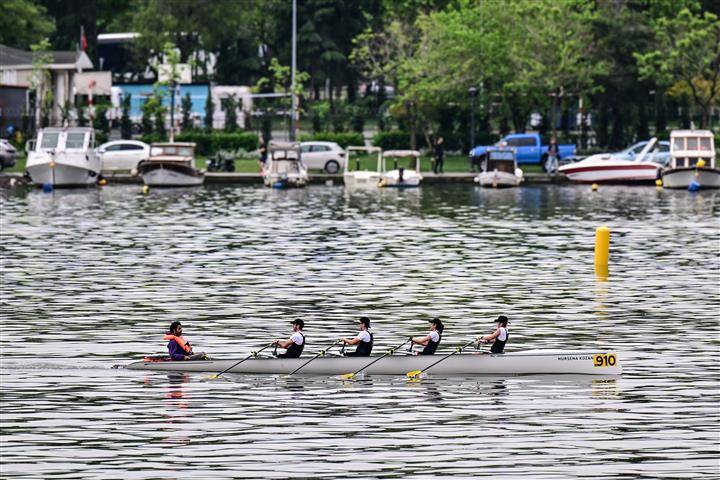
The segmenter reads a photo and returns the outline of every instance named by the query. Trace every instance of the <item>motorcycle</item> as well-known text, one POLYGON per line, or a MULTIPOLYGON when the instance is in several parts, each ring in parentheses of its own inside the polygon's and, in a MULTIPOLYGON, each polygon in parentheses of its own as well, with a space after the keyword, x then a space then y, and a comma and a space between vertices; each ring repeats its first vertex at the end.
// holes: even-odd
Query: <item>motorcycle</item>
POLYGON ((218 152, 212 157, 211 157, 207 165, 207 170, 210 172, 235 172, 235 159, 234 155, 228 154, 222 152, 218 152))

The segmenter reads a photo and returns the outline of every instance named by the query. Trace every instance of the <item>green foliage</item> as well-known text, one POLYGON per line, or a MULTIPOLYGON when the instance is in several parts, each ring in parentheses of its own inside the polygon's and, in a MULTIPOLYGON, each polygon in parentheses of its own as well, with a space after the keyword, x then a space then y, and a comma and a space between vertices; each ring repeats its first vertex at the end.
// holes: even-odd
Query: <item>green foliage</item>
POLYGON ((205 108, 204 125, 207 130, 212 130, 213 126, 214 107, 214 103, 212 97, 211 91, 209 88, 208 95, 206 101, 205 108))
POLYGON ((110 133, 110 125, 107 116, 108 105, 103 103, 94 106, 93 126, 96 130, 106 134, 110 133))
POLYGON ((242 149, 247 151, 251 151, 258 148, 258 138, 257 134, 250 132, 238 132, 230 133, 197 131, 184 132, 176 136, 175 140, 181 142, 191 142, 196 143, 196 153, 200 155, 210 155, 222 150, 235 150, 242 149))
POLYGON ((226 114, 225 119, 225 126, 224 130, 227 132, 232 132, 236 131, 238 127, 237 122, 237 115, 238 101, 235 96, 236 95, 232 94, 227 97, 221 99, 221 105, 226 114))
POLYGON ((72 103, 67 99, 64 104, 59 106, 60 114, 60 125, 69 125, 71 114, 73 107, 72 103))
POLYGON ((2 12, 0 16, 0 44, 22 49, 28 49, 31 45, 39 43, 53 32, 55 28, 53 21, 47 15, 47 10, 37 2, 30 0, 2 0, 2 12))
POLYGON ((405 149, 410 148, 410 133, 405 131, 393 130, 395 131, 380 132, 375 135, 372 142, 374 146, 378 146, 384 150, 405 149))
POLYGON ((31 45, 31 51, 33 52, 32 69, 32 75, 30 81, 30 85, 35 93, 35 101, 39 103, 40 111, 40 118, 38 119, 40 126, 45 127, 49 126, 54 96, 53 94, 51 73, 48 66, 52 61, 52 56, 49 52, 50 48, 50 44, 48 39, 43 39, 39 43, 31 45))
POLYGON ((364 146, 364 139, 362 133, 348 132, 343 132, 339 133, 335 132, 316 132, 310 135, 301 135, 299 141, 323 141, 334 142, 345 148, 349 146, 364 146))
POLYGON ((124 94, 122 101, 122 114, 120 122, 121 138, 126 139, 132 139, 132 123, 130 118, 131 98, 131 94, 124 94))
POLYGON ((81 99, 78 97, 76 107, 75 105, 77 124, 79 126, 87 126, 88 120, 85 114, 85 107, 81 99))

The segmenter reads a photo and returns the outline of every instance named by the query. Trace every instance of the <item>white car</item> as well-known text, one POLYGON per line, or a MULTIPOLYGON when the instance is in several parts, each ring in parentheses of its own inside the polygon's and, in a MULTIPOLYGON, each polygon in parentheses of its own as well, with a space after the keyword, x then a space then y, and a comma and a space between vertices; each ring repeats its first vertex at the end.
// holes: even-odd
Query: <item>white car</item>
POLYGON ((103 171, 130 170, 135 169, 140 161, 148 159, 150 154, 150 146, 143 142, 131 140, 118 140, 105 143, 100 146, 96 149, 97 153, 101 160, 101 167, 103 171))
POLYGON ((334 142, 316 141, 310 141, 308 142, 301 142, 301 158, 304 165, 309 169, 325 170, 323 171, 333 174, 338 173, 344 168, 346 160, 346 155, 344 149, 334 142))

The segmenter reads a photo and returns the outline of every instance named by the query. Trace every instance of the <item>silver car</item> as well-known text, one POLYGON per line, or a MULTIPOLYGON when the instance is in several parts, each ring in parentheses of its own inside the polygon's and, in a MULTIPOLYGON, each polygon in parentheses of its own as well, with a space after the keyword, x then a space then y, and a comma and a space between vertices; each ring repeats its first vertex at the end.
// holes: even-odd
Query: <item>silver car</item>
POLYGON ((150 146, 143 142, 132 140, 118 140, 105 143, 100 146, 96 149, 97 153, 100 158, 103 171, 120 171, 131 170, 137 167, 138 163, 149 158, 150 152, 150 146))
POLYGON ((328 173, 335 174, 345 167, 346 157, 344 149, 334 142, 318 141, 309 141, 300 143, 302 163, 309 169, 322 170, 328 173))
POLYGON ((15 166, 17 157, 17 152, 15 148, 10 144, 8 140, 4 139, 0 139, 0 170, 11 167, 15 166))

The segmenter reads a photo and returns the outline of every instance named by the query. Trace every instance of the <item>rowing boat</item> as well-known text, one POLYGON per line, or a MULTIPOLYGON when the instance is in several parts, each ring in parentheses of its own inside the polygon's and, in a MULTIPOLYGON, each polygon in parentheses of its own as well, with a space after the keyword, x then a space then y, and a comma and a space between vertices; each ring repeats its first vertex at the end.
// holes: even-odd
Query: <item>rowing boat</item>
MULTIPOLYGON (((521 352, 498 354, 459 354, 451 357, 433 367, 430 372, 435 376, 555 374, 607 375, 621 375, 622 369, 617 353, 602 351, 578 351, 533 350, 521 352)), ((126 369, 137 370, 176 371, 189 372, 220 372, 237 363, 240 359, 223 359, 192 361, 161 361, 146 359, 128 364, 126 369)), ((395 355, 384 358, 366 369, 364 373, 371 375, 404 375, 409 371, 423 370, 442 357, 442 355, 425 356, 403 355, 395 355)), ((321 357, 302 368, 297 374, 322 375, 340 375, 359 370, 377 357, 321 357)), ((307 362, 307 358, 286 359, 257 357, 250 359, 230 369, 228 373, 263 374, 288 374, 307 362)))

